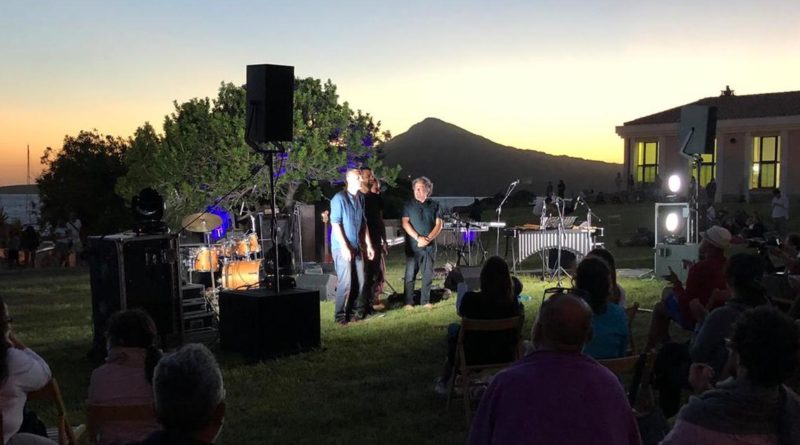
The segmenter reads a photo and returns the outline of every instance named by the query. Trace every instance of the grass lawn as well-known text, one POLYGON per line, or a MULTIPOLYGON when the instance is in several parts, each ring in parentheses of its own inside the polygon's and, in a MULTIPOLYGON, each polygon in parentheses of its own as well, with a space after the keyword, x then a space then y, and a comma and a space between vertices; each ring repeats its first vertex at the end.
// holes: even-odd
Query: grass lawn
MULTIPOLYGON (((220 441, 225 444, 300 443, 360 444, 364 443, 399 444, 463 444, 467 434, 461 404, 445 411, 445 400, 433 392, 433 381, 440 371, 446 350, 446 327, 458 320, 452 299, 439 304, 432 310, 390 310, 384 317, 345 327, 333 325, 333 303, 322 303, 322 348, 317 351, 254 364, 246 363, 241 357, 214 349, 222 367, 227 393, 227 416, 220 441)), ((84 404, 90 372, 97 364, 84 357, 91 344, 91 303, 88 271, 84 267, 71 270, 0 271, 0 292, 14 317, 14 327, 22 340, 46 359, 60 383, 72 423, 84 421, 84 404)), ((594 210, 602 217, 613 214, 626 214, 619 224, 606 228, 606 244, 613 246, 613 239, 624 237, 638 226, 652 226, 652 204, 625 206, 598 206, 594 210)), ((637 301, 645 308, 652 307, 664 283, 656 280, 620 280, 630 303, 637 301)), ((521 277, 528 297, 524 338, 528 337, 544 288, 552 285, 526 275, 521 277)), ((652 267, 652 248, 612 248, 622 267, 652 267)), ((390 282, 401 292, 402 248, 393 248, 388 263, 390 282)), ((533 221, 528 209, 506 209, 503 218, 513 225, 533 221)), ((643 345, 650 314, 640 314, 635 323, 637 345, 643 345)), ((494 252, 494 241, 487 241, 485 249, 494 252)), ((491 232, 484 238, 494 240, 491 232)))

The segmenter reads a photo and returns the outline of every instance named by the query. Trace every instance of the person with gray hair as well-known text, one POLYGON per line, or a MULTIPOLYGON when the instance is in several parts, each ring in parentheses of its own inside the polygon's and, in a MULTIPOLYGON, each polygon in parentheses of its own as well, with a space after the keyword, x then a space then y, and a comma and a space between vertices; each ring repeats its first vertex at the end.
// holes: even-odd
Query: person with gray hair
POLYGON ((534 350, 511 366, 497 374, 482 397, 469 434, 468 444, 538 444, 610 444, 621 445, 641 443, 637 424, 623 388, 613 373, 581 351, 592 335, 592 310, 582 298, 572 294, 556 294, 544 302, 532 332, 534 350))
POLYGON ((443 224, 440 207, 437 202, 430 199, 434 184, 424 175, 413 180, 412 185, 414 198, 407 202, 403 209, 402 224, 405 234, 405 248, 406 260, 404 284, 405 309, 413 309, 414 299, 414 284, 418 271, 422 270, 422 284, 420 304, 427 308, 431 308, 430 299, 430 291, 433 278, 433 265, 435 260, 436 248, 434 241, 441 231, 443 224))
POLYGON ((164 356, 155 368, 153 381, 154 397, 154 406, 157 419, 164 429, 149 436, 145 441, 128 444, 132 445, 212 445, 221 430, 225 411, 223 379, 218 363, 208 348, 200 344, 187 344, 175 353, 164 356))

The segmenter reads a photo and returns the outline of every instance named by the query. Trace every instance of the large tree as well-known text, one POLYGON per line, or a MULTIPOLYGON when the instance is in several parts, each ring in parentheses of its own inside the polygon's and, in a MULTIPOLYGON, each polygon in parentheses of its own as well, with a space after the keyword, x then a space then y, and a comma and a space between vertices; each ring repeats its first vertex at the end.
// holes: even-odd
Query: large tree
MULTIPOLYGON (((243 203, 250 205, 269 196, 269 176, 262 157, 251 150, 244 141, 246 99, 245 88, 223 82, 215 99, 194 99, 182 104, 175 103, 175 111, 165 118, 163 135, 159 135, 149 123, 137 129, 125 158, 129 173, 120 183, 119 192, 128 198, 145 186, 153 186, 164 195, 167 203, 169 221, 174 227, 183 215, 203 210, 208 205, 217 203, 223 207, 234 208, 243 203)), ((275 156, 276 195, 279 207, 290 208, 296 200, 313 201, 320 199, 323 186, 341 179, 344 168, 368 164, 386 182, 393 183, 399 169, 386 169, 380 161, 382 144, 391 137, 369 114, 351 110, 347 103, 340 103, 334 83, 308 78, 295 81, 294 140, 283 148, 288 150, 275 156)))
POLYGON ((41 203, 41 215, 43 222, 53 225, 67 222, 74 216, 80 218, 83 225, 83 232, 88 235, 112 233, 130 227, 130 215, 121 197, 114 192, 117 180, 125 174, 126 170, 122 157, 127 148, 127 142, 122 139, 99 134, 95 131, 82 131, 76 136, 66 136, 61 150, 57 152, 48 146, 40 160, 45 167, 43 172, 37 179, 41 203))

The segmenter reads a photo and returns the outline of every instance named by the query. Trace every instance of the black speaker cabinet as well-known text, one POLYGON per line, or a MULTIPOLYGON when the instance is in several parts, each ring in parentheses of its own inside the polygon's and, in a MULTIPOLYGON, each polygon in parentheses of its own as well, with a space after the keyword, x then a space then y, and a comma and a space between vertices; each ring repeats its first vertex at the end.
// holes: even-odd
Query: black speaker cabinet
POLYGON ((681 152, 687 155, 700 154, 714 154, 714 140, 716 136, 717 108, 712 106, 696 105, 686 105, 681 110, 681 118, 679 128, 679 140, 681 143, 681 152))
POLYGON ((163 348, 168 349, 182 344, 182 320, 180 284, 177 253, 178 242, 175 237, 167 234, 138 236, 131 234, 116 234, 112 235, 89 237, 88 242, 92 304, 92 314, 95 352, 105 352, 105 333, 107 319, 116 311, 135 308, 144 309, 155 321, 163 348))
POLYGON ((247 140, 257 143, 288 141, 293 141, 293 120, 294 66, 264 65, 247 65, 247 82, 246 91, 247 103, 246 118, 247 140))
POLYGON ((219 295, 220 323, 220 341, 222 349, 241 353, 249 358, 264 359, 311 350, 320 346, 320 305, 318 292, 302 289, 282 289, 280 294, 265 288, 241 291, 222 291, 219 295))

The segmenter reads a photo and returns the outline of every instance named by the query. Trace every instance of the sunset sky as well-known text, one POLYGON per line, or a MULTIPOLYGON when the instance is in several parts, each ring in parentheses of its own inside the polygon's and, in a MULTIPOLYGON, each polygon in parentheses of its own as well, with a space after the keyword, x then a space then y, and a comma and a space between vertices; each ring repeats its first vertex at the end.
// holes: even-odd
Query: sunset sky
POLYGON ((0 0, 0 186, 26 182, 26 145, 30 145, 33 178, 40 173, 39 158, 46 146, 60 147, 64 137, 85 129, 126 137, 148 120, 160 130, 164 116, 173 110, 172 102, 214 95, 221 81, 244 84, 247 64, 266 63, 293 65, 297 76, 330 79, 339 87, 340 98, 382 120, 384 128, 398 135, 426 117, 436 117, 506 145, 621 163, 622 142, 613 129, 626 121, 715 94, 729 85, 739 94, 800 90, 800 1, 552 1, 518 0, 286 1, 0 0))

